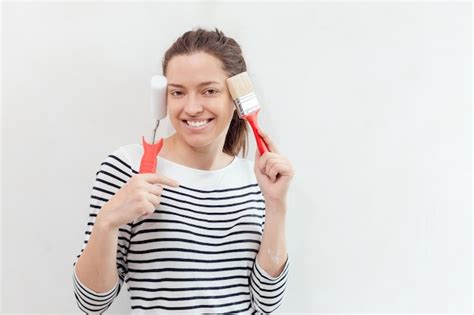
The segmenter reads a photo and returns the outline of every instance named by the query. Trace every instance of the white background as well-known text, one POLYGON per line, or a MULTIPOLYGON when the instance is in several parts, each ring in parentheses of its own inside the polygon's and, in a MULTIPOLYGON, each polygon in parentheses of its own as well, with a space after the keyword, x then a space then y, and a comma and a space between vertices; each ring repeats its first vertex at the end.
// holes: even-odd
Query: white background
MULTIPOLYGON (((150 136, 153 124, 148 112, 149 78, 160 71, 162 55, 177 37, 194 27, 217 27, 240 42, 263 109, 260 115, 261 124, 295 166, 287 228, 292 271, 281 313, 388 312, 461 312, 470 313, 472 272, 471 205, 472 8, 470 3, 416 2, 223 3, 201 2, 181 3, 3 3, 2 17, 2 205, 2 312, 77 313, 72 288, 72 264, 81 247, 88 211, 88 200, 95 174, 103 158, 121 145, 139 142, 142 135, 150 136)), ((123 289, 109 313, 129 312, 128 292, 123 289)), ((169 122, 160 127, 160 135, 170 134, 169 122)))

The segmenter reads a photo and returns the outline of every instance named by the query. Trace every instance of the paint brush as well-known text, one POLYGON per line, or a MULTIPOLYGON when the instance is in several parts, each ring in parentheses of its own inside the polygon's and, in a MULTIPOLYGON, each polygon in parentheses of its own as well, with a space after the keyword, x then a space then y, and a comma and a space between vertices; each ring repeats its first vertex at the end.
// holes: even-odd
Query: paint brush
POLYGON ((251 127, 255 137, 258 149, 261 155, 269 151, 268 147, 261 136, 258 131, 258 126, 257 115, 260 110, 260 106, 252 85, 250 78, 247 72, 243 72, 227 79, 226 80, 227 86, 231 95, 240 118, 247 120, 251 127))

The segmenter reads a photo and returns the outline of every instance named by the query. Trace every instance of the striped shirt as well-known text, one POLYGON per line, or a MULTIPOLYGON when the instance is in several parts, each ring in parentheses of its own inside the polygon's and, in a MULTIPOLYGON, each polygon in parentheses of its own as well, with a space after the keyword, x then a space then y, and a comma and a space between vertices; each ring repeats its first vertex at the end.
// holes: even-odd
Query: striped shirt
MULTIPOLYGON (((87 313, 102 313, 109 307, 125 282, 131 301, 132 314, 177 312, 182 313, 243 313, 247 314, 270 313, 281 305, 288 277, 288 258, 280 275, 273 277, 264 271, 256 259, 264 229, 265 215, 265 201, 254 174, 252 161, 236 157, 229 165, 214 171, 197 170, 158 157, 157 173, 175 179, 181 185, 177 188, 164 188, 159 205, 152 214, 119 227, 116 263, 119 277, 115 286, 108 292, 98 293, 86 287, 77 277, 75 267, 79 254, 74 262, 73 285, 78 308, 87 313)), ((96 176, 90 198, 90 210, 82 253, 88 242, 97 214, 105 203, 137 172, 143 151, 139 144, 131 144, 118 149, 104 159, 96 176)))

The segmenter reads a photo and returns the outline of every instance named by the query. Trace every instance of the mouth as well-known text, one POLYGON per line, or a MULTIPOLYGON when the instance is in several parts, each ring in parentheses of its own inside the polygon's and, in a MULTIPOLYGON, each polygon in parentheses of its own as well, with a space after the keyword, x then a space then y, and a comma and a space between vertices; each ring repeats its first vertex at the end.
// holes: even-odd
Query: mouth
POLYGON ((213 118, 209 119, 193 120, 182 120, 183 124, 188 128, 192 129, 193 130, 200 130, 204 129, 210 125, 210 123, 215 119, 213 118))

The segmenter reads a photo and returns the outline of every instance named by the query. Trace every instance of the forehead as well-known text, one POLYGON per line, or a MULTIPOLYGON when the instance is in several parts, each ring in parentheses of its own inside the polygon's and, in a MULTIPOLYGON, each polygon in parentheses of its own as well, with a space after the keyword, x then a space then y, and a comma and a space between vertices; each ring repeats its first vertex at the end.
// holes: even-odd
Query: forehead
POLYGON ((173 83, 185 86, 194 86, 206 81, 217 81, 224 85, 227 75, 223 69, 222 62, 217 58, 209 54, 202 52, 201 52, 190 55, 180 55, 172 57, 168 64, 167 69, 166 76, 169 83, 173 83))

